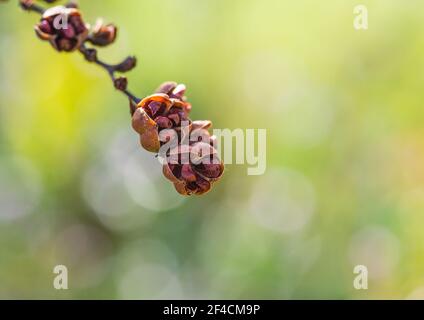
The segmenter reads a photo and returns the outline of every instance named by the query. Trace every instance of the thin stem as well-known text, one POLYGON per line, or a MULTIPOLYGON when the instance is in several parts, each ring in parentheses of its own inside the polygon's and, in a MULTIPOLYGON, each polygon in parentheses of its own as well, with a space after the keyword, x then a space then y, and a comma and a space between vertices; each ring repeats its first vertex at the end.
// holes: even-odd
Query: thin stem
POLYGON ((121 89, 117 88, 115 84, 116 84, 117 79, 114 72, 108 71, 109 75, 110 76, 112 81, 117 89, 123 93, 130 99, 135 103, 138 104, 141 100, 141 99, 137 97, 133 94, 127 89, 121 89))
MULTIPOLYGON (((126 72, 135 67, 136 61, 135 57, 129 57, 119 64, 113 65, 106 63, 100 60, 97 56, 97 50, 87 48, 84 44, 78 49, 84 56, 87 61, 94 63, 106 70, 110 77, 112 81, 115 88, 123 93, 132 101, 137 104, 142 100, 133 94, 127 89, 127 79, 123 77, 116 77, 116 72, 126 72)), ((19 4, 23 10, 35 12, 42 15, 46 11, 43 7, 33 3, 33 0, 19 0, 19 4)), ((70 4, 74 4, 71 0, 70 4)))
POLYGON ((45 9, 41 6, 34 3, 30 0, 20 0, 19 3, 21 7, 23 10, 35 12, 42 15, 45 11, 45 9))
MULTIPOLYGON (((137 97, 128 90, 127 89, 127 82, 126 78, 116 77, 116 72, 119 71, 122 64, 112 65, 104 62, 98 58, 97 54, 97 50, 93 49, 89 49, 83 45, 82 45, 79 50, 83 55, 87 61, 94 63, 104 69, 109 75, 112 81, 115 88, 123 93, 130 99, 137 104, 142 100, 137 97), (120 85, 119 81, 124 82, 124 85, 120 85)), ((130 58, 133 59, 135 58, 130 58)), ((123 71, 124 72, 127 70, 123 71)))

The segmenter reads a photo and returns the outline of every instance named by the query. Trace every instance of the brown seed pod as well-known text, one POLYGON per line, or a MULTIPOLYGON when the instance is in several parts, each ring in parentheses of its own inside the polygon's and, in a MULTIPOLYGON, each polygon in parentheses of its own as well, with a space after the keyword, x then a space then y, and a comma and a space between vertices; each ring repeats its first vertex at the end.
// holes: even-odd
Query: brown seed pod
POLYGON ((158 128, 157 124, 150 118, 143 108, 137 108, 134 113, 132 119, 132 125, 134 129, 140 136, 140 142, 143 147, 148 151, 153 152, 158 152, 160 147, 158 128))
POLYGON ((174 95, 173 99, 166 93, 157 93, 143 99, 136 107, 137 108, 133 115, 133 128, 141 135, 140 139, 144 148, 149 151, 154 152, 158 152, 160 147, 159 132, 165 129, 172 129, 180 133, 180 139, 186 138, 181 131, 181 126, 184 122, 191 126, 191 120, 187 117, 191 106, 186 102, 182 100, 182 96, 174 95))
POLYGON ((163 161, 163 175, 173 183, 176 190, 183 195, 200 195, 209 191, 214 183, 220 179, 224 171, 224 166, 215 147, 215 137, 210 134, 208 130, 212 125, 211 121, 205 120, 192 122, 188 117, 191 107, 185 96, 185 86, 172 82, 166 82, 157 89, 157 93, 145 98, 137 105, 135 110, 131 109, 133 114, 133 129, 140 134, 140 140, 143 147, 148 151, 166 153, 159 155, 163 161), (162 143, 171 141, 177 143, 169 150, 160 150, 162 143), (183 127, 183 123, 188 125, 183 127))
POLYGON ((70 52, 79 49, 86 39, 88 35, 88 29, 82 19, 80 11, 75 8, 69 8, 62 6, 56 6, 47 10, 43 13, 41 21, 35 26, 36 33, 40 39, 49 41, 54 48, 59 51, 70 52))
POLYGON ((176 189, 181 195, 200 195, 209 191, 215 182, 220 179, 224 171, 224 165, 218 156, 217 151, 212 145, 206 142, 201 142, 191 141, 189 145, 181 145, 169 151, 167 158, 163 165, 163 172, 166 178, 173 182, 176 189))
POLYGON ((102 46, 100 47, 106 46, 112 44, 115 40, 117 36, 118 29, 117 28, 114 24, 104 24, 102 20, 100 18, 96 23, 91 32, 88 39, 91 43, 97 46, 102 46))
POLYGON ((221 162, 214 164, 204 164, 199 165, 187 164, 175 164, 167 163, 163 165, 163 175, 173 183, 176 190, 183 195, 201 195, 207 192, 212 188, 213 184, 220 179, 224 171, 224 166, 221 162))

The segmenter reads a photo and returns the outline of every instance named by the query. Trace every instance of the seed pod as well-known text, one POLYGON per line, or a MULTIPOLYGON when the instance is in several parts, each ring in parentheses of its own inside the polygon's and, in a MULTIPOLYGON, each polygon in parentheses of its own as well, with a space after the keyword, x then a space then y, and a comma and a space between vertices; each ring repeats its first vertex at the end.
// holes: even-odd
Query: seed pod
POLYGON ((220 179, 224 171, 224 166, 218 157, 216 149, 204 142, 194 142, 188 146, 184 145, 175 148, 170 151, 166 160, 163 166, 163 173, 167 179, 174 183, 175 190, 183 195, 200 195, 209 191, 215 182, 220 179))
POLYGON ((118 64, 114 66, 114 70, 120 72, 126 72, 131 70, 135 67, 137 63, 137 59, 135 57, 131 56, 129 58, 128 56, 125 60, 118 64))
POLYGON ((82 19, 80 11, 75 8, 70 8, 62 6, 55 6, 45 11, 40 22, 35 27, 36 33, 40 39, 49 41, 56 50, 61 51, 70 52, 79 49, 82 44, 86 39, 88 35, 88 29, 82 19))
POLYGON ((100 19, 99 19, 93 29, 90 35, 88 40, 93 44, 97 46, 106 46, 112 44, 115 40, 117 36, 117 27, 113 24, 104 24, 102 20, 100 19))
POLYGON ((126 90, 128 85, 128 79, 125 77, 118 77, 113 81, 116 89, 122 91, 126 90))
POLYGON ((224 171, 224 167, 222 163, 197 166, 190 164, 175 164, 167 163, 163 165, 163 175, 173 183, 176 191, 183 195, 201 195, 209 191, 215 182, 219 180, 224 171))
POLYGON ((142 146, 147 150, 153 152, 158 152, 160 147, 159 134, 161 130, 168 129, 172 129, 177 130, 180 124, 180 120, 176 125, 175 118, 175 114, 174 103, 167 94, 161 93, 155 94, 145 98, 137 105, 136 110, 133 115, 133 128, 141 135, 140 139, 142 142, 142 146))
POLYGON ((143 147, 147 150, 153 152, 158 152, 162 143, 166 143, 172 141, 176 143, 170 150, 161 151, 160 157, 163 161, 163 175, 173 183, 176 190, 183 195, 200 195, 209 191, 214 183, 220 179, 224 171, 224 166, 218 155, 215 145, 216 140, 208 131, 212 124, 209 120, 191 122, 189 115, 191 107, 185 96, 186 87, 173 82, 166 82, 157 89, 156 94, 144 98, 136 107, 135 111, 131 111, 133 115, 133 129, 140 134, 140 140, 143 147))
MULTIPOLYGON (((20 0, 19 3, 20 6, 25 10, 30 9, 30 7, 34 4, 34 0, 20 0)), ((6 0, 2 0, 4 1, 6 0)))
POLYGON ((132 119, 132 125, 135 131, 140 134, 140 142, 143 147, 148 151, 153 152, 158 152, 160 147, 159 137, 158 132, 157 124, 149 117, 143 108, 137 108, 134 113, 132 119))

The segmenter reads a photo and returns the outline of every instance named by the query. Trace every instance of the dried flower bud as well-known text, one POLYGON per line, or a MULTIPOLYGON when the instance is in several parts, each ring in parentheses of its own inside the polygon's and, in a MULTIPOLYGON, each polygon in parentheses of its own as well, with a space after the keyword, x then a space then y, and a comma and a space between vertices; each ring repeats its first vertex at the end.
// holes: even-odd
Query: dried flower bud
POLYGON ((92 32, 89 37, 89 41, 93 44, 99 46, 106 46, 114 42, 117 36, 117 27, 113 24, 104 24, 102 20, 99 19, 93 29, 92 32))
POLYGON ((30 7, 34 4, 34 0, 20 0, 19 3, 20 7, 26 10, 32 8, 30 7))
MULTIPOLYGON (((72 0, 66 4, 65 3, 65 7, 70 8, 77 8, 79 7, 77 3, 74 1, 72 0)), ((57 0, 52 0, 55 1, 57 0)))
POLYGON ((35 27, 36 34, 43 40, 49 41, 56 50, 69 52, 78 49, 86 39, 88 35, 88 30, 81 17, 79 10, 74 8, 69 8, 62 6, 56 6, 45 11, 40 22, 35 27))
POLYGON ((136 65, 137 61, 136 57, 132 56, 128 57, 122 62, 114 66, 114 70, 120 72, 126 72, 132 70, 136 65))
POLYGON ((128 85, 128 81, 126 77, 119 77, 114 80, 114 85, 117 90, 124 91, 126 90, 128 85))
POLYGON ((97 60, 97 51, 96 49, 88 48, 84 48, 84 50, 82 50, 82 52, 86 60, 90 62, 93 62, 97 60))

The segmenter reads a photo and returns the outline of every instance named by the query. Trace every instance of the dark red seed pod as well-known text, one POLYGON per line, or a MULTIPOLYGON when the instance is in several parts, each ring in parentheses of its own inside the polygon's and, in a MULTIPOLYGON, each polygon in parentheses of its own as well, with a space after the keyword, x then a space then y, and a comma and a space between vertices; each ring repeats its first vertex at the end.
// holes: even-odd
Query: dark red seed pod
POLYGON ((43 32, 50 35, 53 34, 53 29, 49 22, 46 20, 42 20, 39 25, 39 29, 43 32))
POLYGON ((168 129, 172 127, 172 121, 168 118, 163 116, 159 116, 154 120, 158 125, 160 129, 168 129))
POLYGON ((75 37, 76 33, 75 28, 71 25, 73 24, 69 24, 66 28, 60 29, 59 33, 63 38, 72 39, 75 37))
POLYGON ((181 179, 187 182, 187 183, 196 181, 196 176, 190 164, 183 164, 181 168, 181 179))

